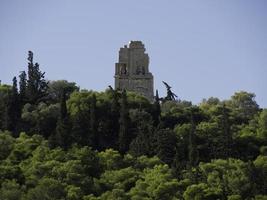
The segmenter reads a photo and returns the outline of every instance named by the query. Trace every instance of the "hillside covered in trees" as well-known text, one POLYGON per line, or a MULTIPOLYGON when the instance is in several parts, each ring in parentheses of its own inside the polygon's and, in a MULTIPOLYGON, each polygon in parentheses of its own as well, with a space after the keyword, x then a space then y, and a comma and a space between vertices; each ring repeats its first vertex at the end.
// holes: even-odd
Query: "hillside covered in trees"
POLYGON ((32 52, 29 52, 27 73, 23 71, 18 76, 13 78, 13 85, 0 84, 0 200, 47 200, 53 199, 82 200, 125 200, 130 199, 137 200, 141 199, 166 200, 182 199, 189 200, 240 200, 244 199, 267 200, 267 109, 260 108, 254 99, 255 95, 244 91, 236 92, 230 99, 222 101, 217 98, 212 97, 202 101, 199 105, 194 105, 190 102, 172 98, 173 93, 167 91, 166 97, 160 98, 157 94, 153 103, 135 93, 115 90, 111 87, 104 92, 82 90, 74 83, 63 80, 46 82, 45 75, 40 69, 38 63, 34 63, 32 52))

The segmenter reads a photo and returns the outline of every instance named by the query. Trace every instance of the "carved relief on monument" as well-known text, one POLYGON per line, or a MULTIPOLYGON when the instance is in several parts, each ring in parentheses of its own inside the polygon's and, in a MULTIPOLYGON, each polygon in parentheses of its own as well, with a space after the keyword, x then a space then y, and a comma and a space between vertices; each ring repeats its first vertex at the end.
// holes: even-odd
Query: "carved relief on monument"
POLYGON ((136 74, 139 75, 145 75, 145 70, 144 66, 138 66, 136 70, 136 74))
POLYGON ((127 75, 128 71, 127 69, 127 65, 125 64, 120 64, 120 75, 127 75))

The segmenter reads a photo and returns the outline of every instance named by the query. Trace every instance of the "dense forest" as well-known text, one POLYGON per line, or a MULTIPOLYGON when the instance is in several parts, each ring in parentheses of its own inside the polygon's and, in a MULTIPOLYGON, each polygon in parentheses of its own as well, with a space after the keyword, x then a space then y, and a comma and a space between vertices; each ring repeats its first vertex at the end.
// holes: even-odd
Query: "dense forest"
POLYGON ((0 200, 55 200, 59 199, 76 200, 125 200, 129 199, 138 200, 172 200, 176 199, 195 200, 240 200, 244 199, 267 200, 267 109, 260 108, 255 100, 255 95, 244 91, 236 92, 230 99, 222 101, 214 97, 204 99, 199 105, 194 105, 190 102, 175 98, 173 93, 167 88, 166 97, 159 97, 157 92, 153 103, 141 96, 127 91, 118 91, 110 87, 104 92, 81 90, 75 83, 64 80, 52 81, 47 81, 38 64, 33 61, 33 53, 29 51, 27 71, 20 72, 18 79, 14 76, 12 85, 0 84, 0 200))

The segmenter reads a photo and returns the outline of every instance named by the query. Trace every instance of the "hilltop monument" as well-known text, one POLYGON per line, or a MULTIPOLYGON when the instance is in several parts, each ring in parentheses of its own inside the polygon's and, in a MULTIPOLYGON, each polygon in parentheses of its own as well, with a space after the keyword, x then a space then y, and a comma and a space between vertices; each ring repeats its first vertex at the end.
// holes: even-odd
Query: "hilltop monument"
POLYGON ((149 57, 147 53, 145 53, 145 49, 144 44, 140 41, 130 41, 128 46, 126 45, 119 50, 119 61, 115 65, 115 89, 119 89, 121 90, 125 89, 129 91, 137 92, 147 98, 148 100, 153 101, 154 97, 154 92, 153 86, 154 86, 152 73, 149 72, 149 57))

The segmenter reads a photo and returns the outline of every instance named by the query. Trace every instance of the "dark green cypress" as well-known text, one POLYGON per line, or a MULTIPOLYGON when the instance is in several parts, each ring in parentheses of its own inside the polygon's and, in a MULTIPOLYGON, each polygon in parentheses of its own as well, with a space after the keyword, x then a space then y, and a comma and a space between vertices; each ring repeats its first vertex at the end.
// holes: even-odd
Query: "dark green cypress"
POLYGON ((229 112, 228 108, 226 108, 225 104, 218 106, 217 111, 217 116, 216 120, 218 124, 219 130, 218 140, 220 141, 217 145, 217 155, 216 157, 225 159, 230 157, 234 154, 231 152, 232 148, 233 141, 232 139, 231 128, 229 118, 229 112))
POLYGON ((229 112, 225 106, 225 104, 223 104, 222 111, 222 126, 224 137, 223 136, 223 141, 225 141, 224 150, 224 156, 225 158, 229 158, 231 155, 232 140, 231 129, 230 131, 229 116, 229 112))
POLYGON ((197 164, 199 159, 198 156, 198 152, 196 142, 196 127, 193 112, 191 109, 191 129, 189 133, 189 137, 188 139, 189 143, 188 148, 188 155, 189 167, 195 167, 197 164))
POLYGON ((8 95, 8 99, 6 108, 5 127, 8 130, 12 131, 15 137, 16 135, 17 137, 18 125, 20 118, 21 112, 20 108, 19 93, 18 95, 17 80, 15 76, 13 79, 13 84, 11 90, 8 95))
POLYGON ((97 131, 97 127, 96 110, 96 98, 95 94, 93 94, 91 99, 90 102, 90 130, 92 138, 92 143, 94 148, 97 149, 99 146, 98 136, 97 131))
POLYGON ((27 88, 26 92, 27 96, 27 99, 30 103, 35 104, 44 99, 45 96, 47 95, 48 83, 44 78, 45 73, 40 71, 38 63, 33 64, 33 53, 30 51, 29 50, 28 57, 28 73, 27 88))
POLYGON ((131 122, 133 129, 132 127, 131 132, 133 132, 133 135, 136 135, 135 139, 132 140, 130 146, 130 151, 132 155, 138 156, 145 155, 150 156, 154 155, 153 142, 154 137, 153 132, 153 122, 152 118, 150 114, 144 111, 139 109, 140 110, 137 110, 131 122))
POLYGON ((60 107, 60 116, 57 123, 56 132, 54 136, 51 137, 54 138, 50 140, 55 140, 56 146, 59 146, 66 150, 71 144, 72 142, 71 131, 71 125, 68 114, 66 104, 66 96, 65 91, 64 91, 61 98, 60 107))
POLYGON ((22 104, 26 102, 26 96, 27 80, 27 76, 25 72, 25 71, 21 71, 23 72, 20 72, 19 79, 20 77, 19 84, 19 92, 20 100, 22 104))
POLYGON ((154 126, 157 126, 158 125, 160 121, 161 109, 160 105, 160 101, 158 93, 158 90, 156 90, 155 103, 154 101, 153 108, 153 116, 154 126))
POLYGON ((112 90, 111 102, 110 115, 110 124, 109 128, 110 128, 109 140, 111 144, 112 147, 113 145, 113 148, 117 148, 118 136, 120 124, 119 126, 120 111, 119 96, 119 94, 117 90, 112 90))
POLYGON ((89 134, 90 132, 90 124, 87 122, 90 121, 89 113, 82 111, 79 109, 75 116, 73 117, 72 124, 72 135, 75 139, 75 142, 82 145, 92 145, 92 139, 89 134))
POLYGON ((129 131, 129 125, 130 121, 128 107, 126 91, 124 90, 123 89, 121 96, 120 109, 120 113, 119 126, 120 124, 119 133, 119 148, 120 152, 125 153, 129 148, 129 144, 131 139, 129 131))
POLYGON ((172 130, 168 129, 160 129, 156 132, 157 140, 157 156, 164 162, 170 165, 174 162, 174 158, 176 153, 176 140, 175 135, 172 130))

